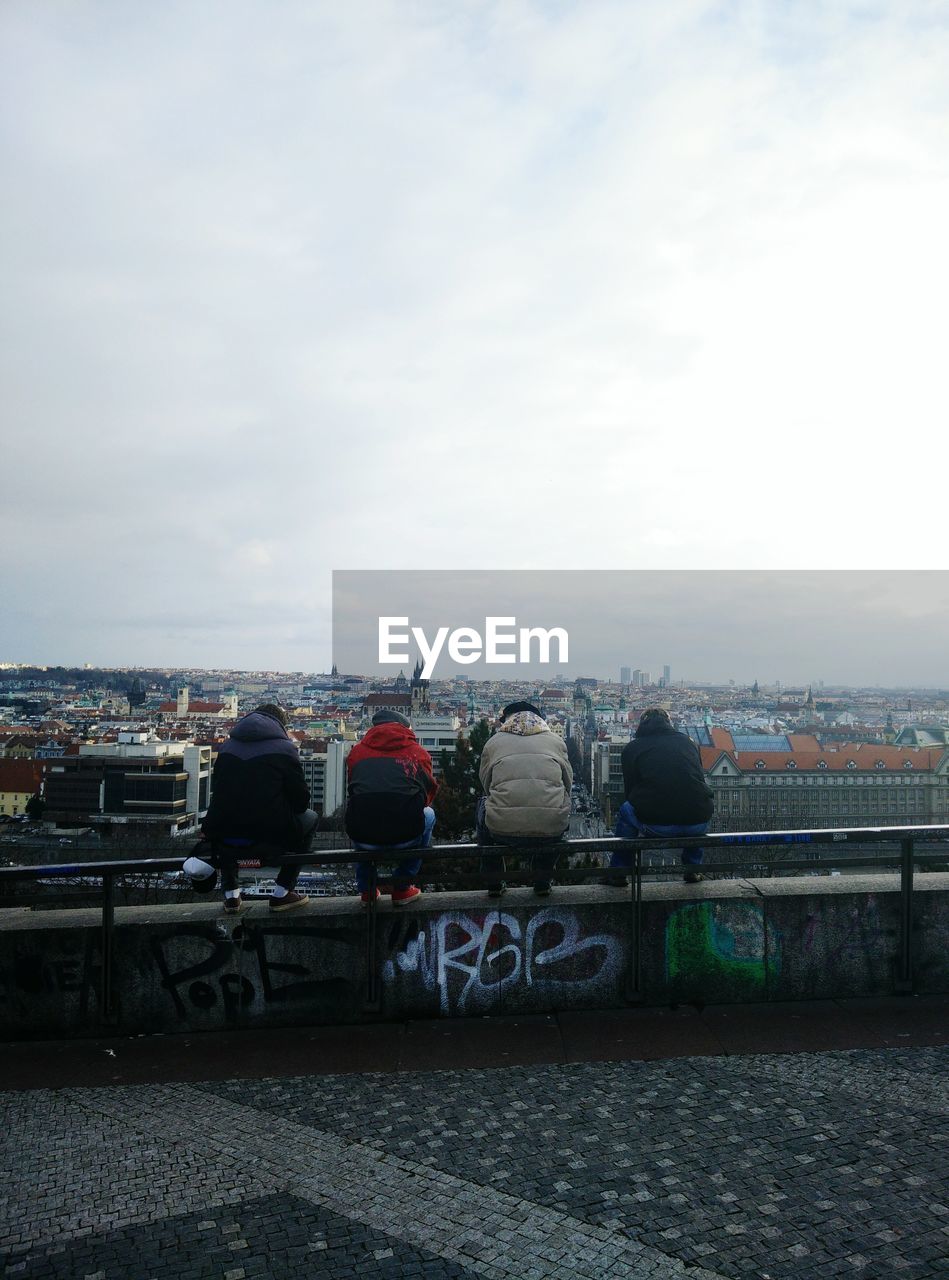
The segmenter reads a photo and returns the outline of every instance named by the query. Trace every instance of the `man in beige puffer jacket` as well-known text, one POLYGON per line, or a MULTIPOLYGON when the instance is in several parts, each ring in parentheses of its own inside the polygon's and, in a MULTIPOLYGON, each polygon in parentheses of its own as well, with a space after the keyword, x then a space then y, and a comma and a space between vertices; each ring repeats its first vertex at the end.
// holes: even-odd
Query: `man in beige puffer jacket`
MULTIPOLYGON (((571 807, 572 772, 563 739, 552 731, 536 707, 526 702, 515 702, 503 709, 497 731, 488 741, 481 755, 480 778, 485 795, 477 805, 477 836, 480 843, 531 846, 559 841, 568 830, 571 807)), ((557 852, 537 853, 532 860, 535 893, 545 895, 550 893, 550 878, 557 852)), ((486 854, 482 860, 482 870, 490 874, 504 873, 503 855, 486 854)), ((499 879, 489 884, 489 896, 498 897, 505 891, 504 881, 499 879)))

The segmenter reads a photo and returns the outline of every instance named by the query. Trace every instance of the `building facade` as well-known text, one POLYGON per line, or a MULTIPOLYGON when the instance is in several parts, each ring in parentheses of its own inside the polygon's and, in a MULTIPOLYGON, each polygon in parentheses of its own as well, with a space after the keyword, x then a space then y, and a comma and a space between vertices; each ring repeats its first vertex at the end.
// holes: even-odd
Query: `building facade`
POLYGON ((211 792, 212 747, 192 743, 158 741, 143 733, 121 733, 117 743, 80 747, 78 755, 65 757, 48 763, 45 818, 61 825, 92 823, 100 828, 136 826, 174 833, 193 829, 207 810, 211 792))

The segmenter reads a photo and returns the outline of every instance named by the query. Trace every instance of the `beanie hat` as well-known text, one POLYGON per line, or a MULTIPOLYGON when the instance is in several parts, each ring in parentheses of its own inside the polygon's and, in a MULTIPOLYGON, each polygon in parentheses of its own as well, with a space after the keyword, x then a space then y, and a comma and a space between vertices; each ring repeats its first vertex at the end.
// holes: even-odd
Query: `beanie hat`
POLYGON ((372 720, 373 727, 388 723, 397 723, 410 729, 411 725, 409 718, 401 713, 389 710, 380 710, 373 715, 372 720))
POLYGON ((263 704, 256 708, 256 713, 266 715, 276 720, 286 728, 289 723, 289 717, 285 709, 277 704, 263 704))
POLYGON ((510 716, 520 712, 530 712, 541 717, 543 715, 536 706, 526 701, 518 701, 510 704, 505 707, 500 714, 500 718, 502 722, 510 716))

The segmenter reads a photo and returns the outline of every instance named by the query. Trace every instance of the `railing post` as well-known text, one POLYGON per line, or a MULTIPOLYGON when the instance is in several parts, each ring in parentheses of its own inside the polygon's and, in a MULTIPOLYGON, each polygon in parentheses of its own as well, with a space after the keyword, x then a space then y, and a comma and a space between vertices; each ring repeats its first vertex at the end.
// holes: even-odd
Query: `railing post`
POLYGON ((911 837, 901 840, 900 930, 900 948, 897 980, 894 988, 898 994, 911 994, 913 990, 913 922, 914 841, 911 837))
POLYGON ((367 967, 365 1012, 380 1012, 379 978, 377 967, 377 904, 378 866, 374 858, 369 864, 368 901, 366 909, 366 963, 367 967))
POLYGON ((100 1010, 100 1023, 111 1026, 115 1021, 113 1006, 113 952, 114 930, 114 879, 112 873, 105 873, 103 877, 102 917, 101 934, 100 1010))
POLYGON ((633 861, 631 870, 630 925, 630 952, 627 970, 626 997, 628 1003, 642 1003, 641 982, 642 888, 642 848, 637 844, 633 854, 633 861))

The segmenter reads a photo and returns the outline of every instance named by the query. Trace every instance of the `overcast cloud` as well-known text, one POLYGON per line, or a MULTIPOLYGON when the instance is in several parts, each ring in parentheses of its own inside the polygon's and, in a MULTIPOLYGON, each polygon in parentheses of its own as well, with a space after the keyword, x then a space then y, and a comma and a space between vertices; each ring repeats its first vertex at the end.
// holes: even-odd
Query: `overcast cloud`
POLYGON ((330 662, 330 570, 351 568, 942 568, 943 473, 933 452, 946 407, 945 306, 949 285, 949 14, 943 2, 706 4, 698 0, 561 3, 43 3, 7 0, 0 11, 0 84, 3 454, 0 659, 317 669, 330 662))

